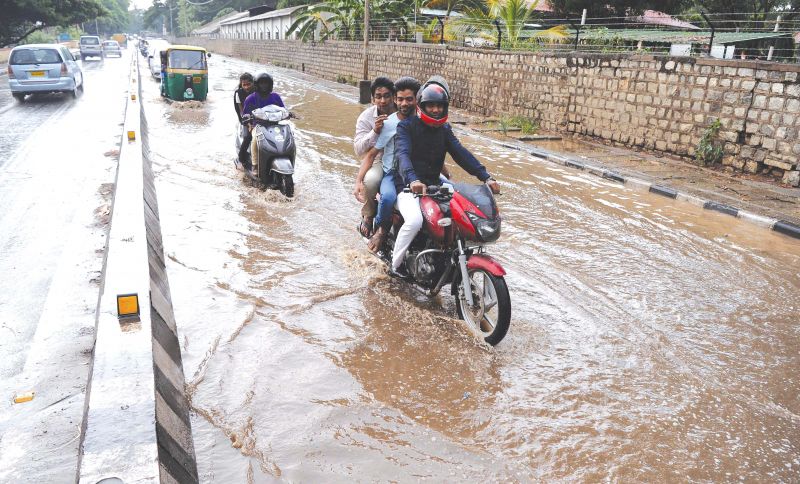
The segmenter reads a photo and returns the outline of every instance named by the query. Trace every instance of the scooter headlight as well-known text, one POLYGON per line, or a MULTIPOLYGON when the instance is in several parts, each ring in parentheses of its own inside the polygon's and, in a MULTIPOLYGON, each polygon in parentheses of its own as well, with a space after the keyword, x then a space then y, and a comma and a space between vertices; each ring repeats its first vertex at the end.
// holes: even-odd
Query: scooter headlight
POLYGON ((492 242, 498 239, 500 234, 501 222, 500 216, 495 218, 496 219, 491 220, 481 217, 471 212, 466 212, 466 213, 476 230, 479 239, 483 242, 492 242))

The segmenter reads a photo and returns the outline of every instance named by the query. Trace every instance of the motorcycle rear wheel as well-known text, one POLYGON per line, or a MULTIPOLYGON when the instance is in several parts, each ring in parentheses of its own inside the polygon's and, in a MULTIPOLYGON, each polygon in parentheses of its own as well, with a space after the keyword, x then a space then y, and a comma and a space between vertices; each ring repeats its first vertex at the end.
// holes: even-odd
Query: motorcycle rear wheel
POLYGON ((511 308, 510 298, 506 282, 503 277, 496 276, 482 269, 473 269, 468 272, 474 304, 470 309, 462 290, 457 291, 456 300, 456 306, 459 317, 482 334, 486 342, 493 346, 499 343, 506 335, 510 326, 511 308))

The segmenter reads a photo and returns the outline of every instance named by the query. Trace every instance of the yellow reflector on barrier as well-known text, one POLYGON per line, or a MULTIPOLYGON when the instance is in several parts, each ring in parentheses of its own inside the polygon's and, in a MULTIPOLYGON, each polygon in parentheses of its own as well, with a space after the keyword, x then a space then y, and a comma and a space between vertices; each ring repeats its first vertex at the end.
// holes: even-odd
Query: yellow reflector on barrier
POLYGON ((138 316, 140 312, 138 300, 138 294, 125 294, 117 296, 117 301, 118 317, 120 318, 138 316))
POLYGON ((128 140, 131 141, 135 141, 136 138, 135 131, 129 131, 127 132, 128 140))
POLYGON ((26 392, 17 394, 15 395, 13 400, 16 404, 28 402, 33 400, 35 393, 36 392, 31 391, 30 392, 26 392))

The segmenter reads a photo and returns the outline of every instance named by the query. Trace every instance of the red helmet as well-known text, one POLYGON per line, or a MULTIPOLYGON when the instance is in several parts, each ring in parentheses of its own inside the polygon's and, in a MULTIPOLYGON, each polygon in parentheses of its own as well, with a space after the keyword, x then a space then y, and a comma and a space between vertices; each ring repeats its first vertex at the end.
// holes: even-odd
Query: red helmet
POLYGON ((443 86, 437 83, 428 82, 419 92, 417 98, 417 112, 419 119, 429 126, 434 127, 439 127, 446 123, 448 119, 449 94, 443 86), (432 117, 425 112, 424 107, 430 103, 438 103, 443 104, 444 109, 441 115, 437 118, 432 117))

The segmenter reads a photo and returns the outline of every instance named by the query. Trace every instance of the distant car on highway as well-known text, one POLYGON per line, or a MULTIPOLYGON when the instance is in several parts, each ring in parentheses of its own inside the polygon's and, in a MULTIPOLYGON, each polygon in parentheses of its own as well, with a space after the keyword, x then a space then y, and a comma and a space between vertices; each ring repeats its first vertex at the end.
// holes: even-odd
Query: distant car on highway
POLYGON ((83 73, 74 56, 65 46, 57 44, 29 44, 16 47, 10 53, 8 67, 9 86, 13 97, 22 103, 26 95, 36 93, 63 92, 70 93, 76 98, 78 90, 83 91, 84 83, 83 73))
POLYGON ((106 58, 107 56, 112 55, 119 57, 123 57, 122 56, 121 48, 119 44, 116 40, 107 40, 102 42, 102 48, 103 54, 106 58))
POLYGON ((79 42, 81 59, 83 60, 91 56, 103 58, 103 52, 100 38, 97 36, 81 36, 79 42))

